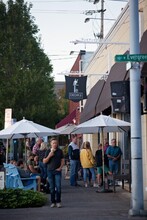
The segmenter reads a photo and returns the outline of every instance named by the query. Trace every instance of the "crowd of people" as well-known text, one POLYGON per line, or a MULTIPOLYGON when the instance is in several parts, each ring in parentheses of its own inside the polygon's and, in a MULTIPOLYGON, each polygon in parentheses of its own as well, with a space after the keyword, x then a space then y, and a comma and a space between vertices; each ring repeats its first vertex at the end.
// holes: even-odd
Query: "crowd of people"
POLYGON ((101 187, 103 184, 103 172, 105 175, 110 174, 117 173, 119 168, 119 161, 122 154, 121 149, 116 144, 116 140, 114 139, 111 140, 111 146, 106 139, 103 147, 102 143, 98 145, 98 149, 95 153, 95 155, 93 155, 91 147, 90 142, 87 141, 83 143, 81 147, 78 146, 77 141, 78 140, 76 135, 72 135, 70 144, 68 146, 68 163, 65 163, 63 151, 59 147, 58 140, 55 138, 51 138, 49 148, 42 138, 38 138, 32 148, 28 138, 26 141, 27 156, 27 160, 25 163, 21 158, 17 162, 11 159, 10 163, 13 163, 17 168, 21 178, 27 178, 31 176, 35 176, 37 181, 38 191, 45 191, 50 193, 51 197, 51 207, 61 207, 61 189, 62 169, 64 165, 67 169, 65 169, 65 174, 66 176, 70 166, 70 186, 79 186, 78 182, 79 178, 83 179, 85 188, 90 185, 94 187, 101 187))
POLYGON ((59 208, 61 207, 61 178, 62 168, 64 165, 64 156, 62 151, 58 146, 58 140, 55 138, 51 138, 49 147, 48 148, 47 143, 44 142, 42 138, 38 138, 35 144, 31 150, 31 147, 29 143, 29 139, 26 140, 27 158, 26 164, 22 159, 20 159, 16 162, 14 159, 9 162, 16 166, 20 175, 20 177, 25 178, 32 177, 32 176, 36 177, 38 191, 49 192, 51 196, 51 203, 52 201, 51 207, 55 207, 55 206, 59 208))
POLYGON ((119 165, 120 158, 122 154, 120 147, 116 145, 116 139, 112 139, 111 141, 111 145, 109 145, 109 143, 106 139, 103 147, 102 144, 98 144, 98 149, 95 154, 95 155, 92 154, 92 150, 90 144, 91 143, 87 141, 83 143, 81 149, 78 147, 77 142, 77 136, 73 134, 71 143, 69 145, 68 151, 70 162, 70 185, 73 186, 78 186, 77 180, 78 180, 79 171, 82 167, 82 174, 85 187, 88 187, 88 184, 93 186, 94 187, 101 187, 103 183, 103 167, 104 169, 104 174, 107 175, 107 174, 112 175, 113 173, 117 174, 118 173, 119 165))

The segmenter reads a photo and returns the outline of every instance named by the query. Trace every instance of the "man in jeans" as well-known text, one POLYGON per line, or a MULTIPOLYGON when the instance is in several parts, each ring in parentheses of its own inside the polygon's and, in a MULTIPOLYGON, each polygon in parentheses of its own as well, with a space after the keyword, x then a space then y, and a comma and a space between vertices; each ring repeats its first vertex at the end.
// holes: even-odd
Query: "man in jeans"
POLYGON ((77 137, 76 135, 72 135, 72 141, 69 145, 68 149, 68 153, 70 161, 70 185, 73 186, 77 186, 78 170, 80 163, 80 153, 79 148, 77 144, 77 137))
POLYGON ((56 207, 56 205, 59 209, 61 206, 61 174, 62 168, 64 164, 64 161, 63 154, 62 150, 58 148, 58 141, 54 138, 52 138, 50 142, 51 146, 51 149, 49 150, 47 150, 45 157, 42 162, 47 164, 47 174, 50 187, 51 199, 52 205, 51 203, 51 208, 56 207))
POLYGON ((111 146, 108 147, 106 152, 109 162, 109 168, 112 173, 117 174, 118 172, 119 167, 119 163, 122 153, 122 152, 119 146, 116 146, 116 139, 112 139, 111 142, 111 146))

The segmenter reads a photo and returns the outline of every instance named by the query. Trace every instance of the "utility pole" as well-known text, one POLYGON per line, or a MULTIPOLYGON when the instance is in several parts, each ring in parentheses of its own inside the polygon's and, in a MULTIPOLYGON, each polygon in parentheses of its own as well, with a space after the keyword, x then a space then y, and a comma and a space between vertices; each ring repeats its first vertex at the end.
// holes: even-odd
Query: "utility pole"
POLYGON ((104 6, 104 0, 101 0, 101 26, 100 35, 100 39, 103 39, 104 37, 104 11, 105 13, 104 6))
MULTIPOLYGON (((131 117, 131 157, 132 179, 132 189, 131 200, 132 206, 130 210, 129 209, 129 214, 133 216, 146 215, 146 213, 144 210, 143 188, 143 178, 142 157, 142 145, 141 124, 141 114, 140 93, 141 95, 140 86, 140 78, 141 73, 139 63, 135 62, 134 62, 131 69, 130 70, 130 85, 131 117)), ((139 21, 138 4, 139 4, 138 0, 129 0, 130 14, 130 54, 140 54, 139 35, 139 21)))
MULTIPOLYGON (((101 25, 100 32, 97 36, 98 38, 103 39, 104 37, 104 11, 105 13, 106 9, 104 9, 104 0, 101 0, 101 9, 97 11, 101 14, 100 18, 101 16, 100 21, 101 19, 101 25)), ((94 3, 95 4, 99 3, 100 0, 94 0, 93 4, 94 3)))

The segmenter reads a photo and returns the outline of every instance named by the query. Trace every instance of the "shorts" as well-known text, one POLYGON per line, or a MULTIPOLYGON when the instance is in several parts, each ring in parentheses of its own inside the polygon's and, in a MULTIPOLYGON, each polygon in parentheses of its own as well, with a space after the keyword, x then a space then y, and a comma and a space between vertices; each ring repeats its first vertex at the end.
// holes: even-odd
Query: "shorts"
MULTIPOLYGON (((97 167, 97 174, 103 174, 103 166, 99 166, 101 167, 97 167)), ((105 165, 104 166, 104 172, 107 174, 109 171, 108 167, 105 165)))

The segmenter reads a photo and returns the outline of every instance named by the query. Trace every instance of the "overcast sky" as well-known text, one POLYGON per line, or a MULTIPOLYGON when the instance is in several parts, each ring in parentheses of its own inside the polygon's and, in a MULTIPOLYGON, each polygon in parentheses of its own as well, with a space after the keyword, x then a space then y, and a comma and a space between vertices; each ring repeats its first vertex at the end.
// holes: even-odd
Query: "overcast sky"
MULTIPOLYGON (((35 22, 38 26, 40 30, 39 34, 40 34, 42 41, 42 46, 45 52, 51 60, 53 65, 53 75, 56 81, 60 80, 64 80, 63 72, 69 72, 74 62, 78 52, 85 49, 88 51, 93 51, 97 49, 97 45, 85 44, 79 44, 75 45, 69 42, 78 39, 94 39, 94 34, 98 34, 100 31, 100 20, 91 20, 87 23, 84 22, 87 17, 96 18, 100 17, 99 13, 95 13, 92 15, 85 15, 86 11, 93 10, 99 10, 101 5, 100 3, 97 4, 84 0, 32 0, 30 2, 34 5, 31 11, 33 16, 35 17, 35 22), (69 51, 77 51, 71 56, 69 51)), ((107 18, 117 18, 120 13, 122 8, 126 5, 126 2, 105 0, 105 7, 106 11, 104 16, 107 18)), ((110 21, 105 21, 104 26, 104 33, 106 34, 114 22, 110 21)))

